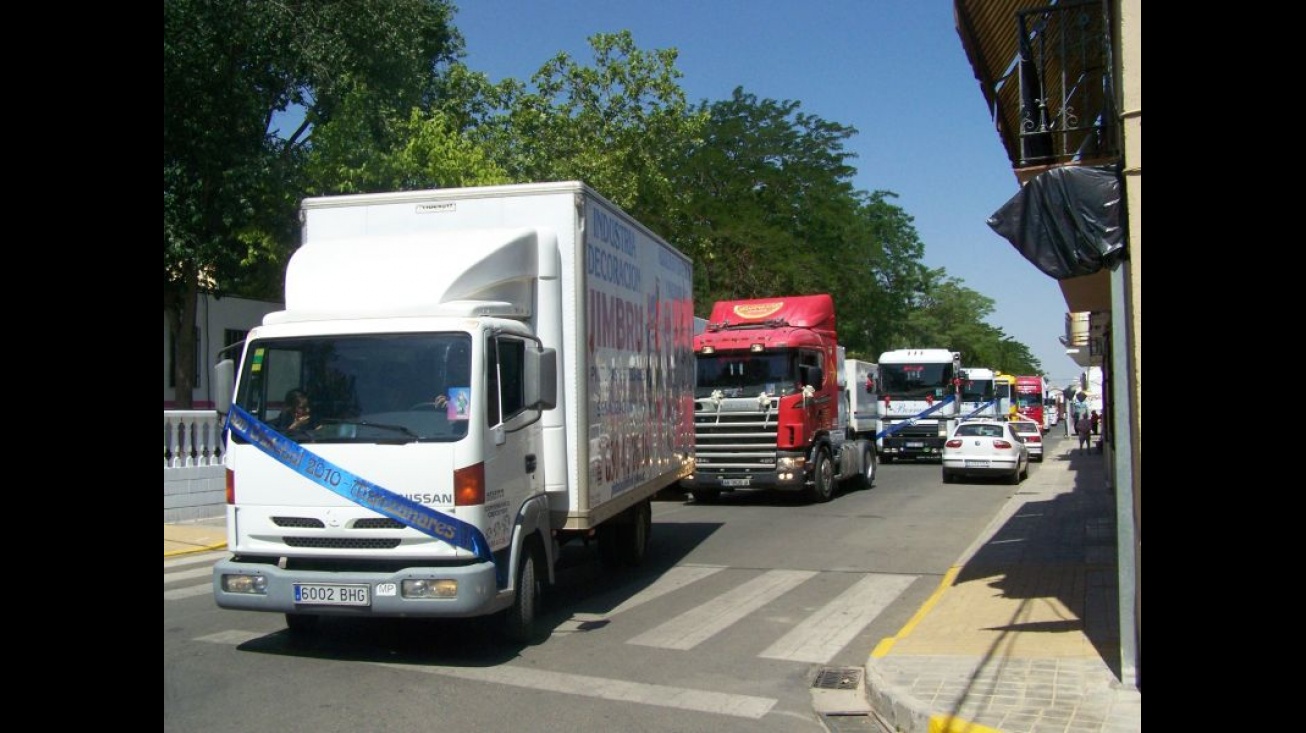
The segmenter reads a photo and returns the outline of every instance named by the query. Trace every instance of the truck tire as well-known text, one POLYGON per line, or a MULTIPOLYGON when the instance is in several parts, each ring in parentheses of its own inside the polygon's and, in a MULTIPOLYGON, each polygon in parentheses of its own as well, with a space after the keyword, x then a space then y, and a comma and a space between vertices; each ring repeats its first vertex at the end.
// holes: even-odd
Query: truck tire
POLYGON ((828 451, 824 448, 817 448, 812 473, 812 481, 807 487, 807 498, 814 503, 822 503, 830 501, 833 496, 834 484, 833 473, 833 465, 828 451))
POLYGON ((515 579, 513 604, 503 612, 502 629, 504 636, 512 643, 530 644, 537 640, 536 620, 542 598, 542 581, 538 566, 542 555, 538 537, 533 535, 525 540, 515 579))
POLYGON ((651 504, 648 499, 630 507, 598 528, 598 543, 600 558, 603 565, 612 569, 637 566, 643 563, 647 553, 648 542, 651 532, 651 504))
POLYGON ((860 473, 853 477, 853 488, 859 490, 870 489, 874 484, 877 468, 876 455, 874 449, 867 444, 863 444, 861 451, 861 461, 862 469, 860 473))

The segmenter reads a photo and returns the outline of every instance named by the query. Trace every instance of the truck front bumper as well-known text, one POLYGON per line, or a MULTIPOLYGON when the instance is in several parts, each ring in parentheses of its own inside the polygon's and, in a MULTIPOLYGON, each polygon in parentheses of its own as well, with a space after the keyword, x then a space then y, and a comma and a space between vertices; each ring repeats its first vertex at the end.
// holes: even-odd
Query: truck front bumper
POLYGON ((758 469, 722 468, 709 467, 701 468, 680 481, 680 488, 687 490, 700 490, 730 491, 738 489, 794 491, 802 490, 807 483, 806 466, 801 456, 790 456, 782 454, 780 465, 775 468, 758 469))
POLYGON ((286 569, 262 562, 244 562, 230 558, 216 563, 213 573, 213 591, 216 604, 221 608, 274 612, 350 616, 399 617, 471 617, 493 613, 512 604, 512 592, 497 589, 495 564, 487 562, 455 566, 414 566, 391 572, 286 569), (296 601, 296 586, 309 586, 326 589, 363 586, 368 588, 367 605, 341 605, 296 601), (457 595, 439 598, 404 598, 402 582, 413 580, 441 581, 452 580, 457 582, 457 595), (235 592, 228 590, 223 578, 257 576, 260 592, 235 592))

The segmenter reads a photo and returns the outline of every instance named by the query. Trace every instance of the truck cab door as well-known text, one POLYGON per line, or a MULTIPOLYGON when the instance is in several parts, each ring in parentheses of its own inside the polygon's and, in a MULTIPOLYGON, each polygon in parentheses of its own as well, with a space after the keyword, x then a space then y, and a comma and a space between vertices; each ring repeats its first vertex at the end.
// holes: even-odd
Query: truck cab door
POLYGON ((511 536, 512 527, 522 503, 532 496, 543 491, 544 481, 541 434, 538 413, 525 405, 525 351, 528 345, 524 339, 502 334, 487 336, 485 354, 485 401, 486 427, 484 464, 486 487, 487 539, 496 549, 511 536))

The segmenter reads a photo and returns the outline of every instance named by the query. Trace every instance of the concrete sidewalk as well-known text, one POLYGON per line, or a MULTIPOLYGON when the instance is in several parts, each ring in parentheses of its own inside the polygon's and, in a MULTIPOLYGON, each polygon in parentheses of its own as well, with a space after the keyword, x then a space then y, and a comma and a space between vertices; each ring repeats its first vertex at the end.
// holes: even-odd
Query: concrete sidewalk
POLYGON ((884 722, 905 733, 1136 733, 1141 730, 1141 691, 1120 677, 1120 636, 1114 494, 1107 484, 1103 454, 1079 451, 1071 439, 1059 441, 1017 490, 1002 511, 944 578, 938 589, 896 636, 880 641, 866 663, 865 690, 868 704, 884 722))
POLYGON ((222 550, 226 548, 226 520, 224 516, 182 523, 164 524, 164 559, 201 552, 222 550))

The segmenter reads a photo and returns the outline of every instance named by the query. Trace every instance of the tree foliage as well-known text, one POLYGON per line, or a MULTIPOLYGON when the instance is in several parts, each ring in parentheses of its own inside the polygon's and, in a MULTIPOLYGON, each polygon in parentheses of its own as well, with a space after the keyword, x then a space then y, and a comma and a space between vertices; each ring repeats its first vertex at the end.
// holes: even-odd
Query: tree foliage
MULTIPOLYGON (((1015 373, 1038 373, 1028 349, 986 323, 993 302, 940 271, 923 267, 924 245, 891 191, 860 192, 851 183, 857 171, 844 145, 858 131, 803 111, 800 101, 763 99, 736 87, 729 99, 688 103, 680 86, 676 49, 641 50, 628 31, 590 36, 593 60, 587 64, 559 52, 525 82, 509 79, 496 84, 461 63, 462 37, 451 23, 451 0, 328 0, 268 3, 258 0, 165 0, 165 308, 181 323, 193 323, 193 298, 200 288, 266 297, 280 291, 280 274, 298 238, 296 213, 302 196, 552 180, 584 180, 694 259, 697 311, 705 316, 714 300, 823 292, 834 293, 841 339, 852 357, 872 360, 891 348, 937 346, 963 351, 963 362, 1015 373), (303 113, 294 130, 271 130, 274 119, 291 108, 303 113)), ((194 365, 178 358, 178 399, 187 402, 194 365)), ((191 353, 180 329, 179 356, 191 353)))
POLYGON ((189 407, 195 368, 193 330, 176 326, 191 323, 201 287, 218 295, 266 288, 296 240, 297 203, 306 189, 303 172, 310 129, 326 129, 335 117, 351 111, 350 122, 370 131, 384 130, 384 120, 429 102, 438 89, 436 70, 462 52, 462 38, 449 23, 453 12, 447 0, 302 0, 271 3, 260 0, 164 0, 164 312, 171 314, 176 352, 176 395, 180 407, 189 407), (276 114, 294 106, 304 111, 303 124, 287 135, 275 135, 269 128, 276 114))
POLYGON ((676 50, 668 49, 648 52, 638 49, 629 30, 611 34, 598 33, 588 39, 595 56, 593 65, 584 65, 563 52, 550 59, 531 78, 531 88, 519 83, 501 85, 496 91, 503 113, 489 120, 480 135, 512 178, 517 181, 582 180, 654 229, 668 222, 669 213, 677 209, 680 194, 666 174, 685 154, 686 147, 696 138, 703 119, 690 110, 678 81, 682 74, 675 68, 676 50))

